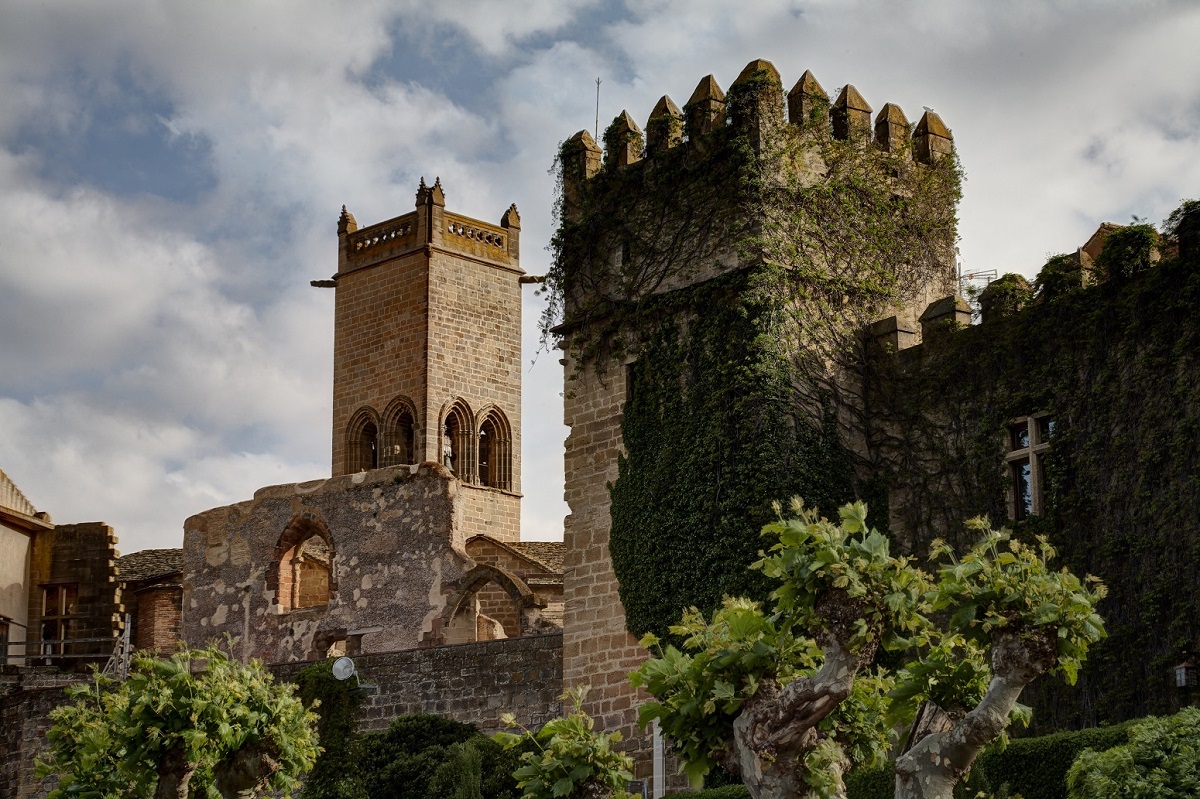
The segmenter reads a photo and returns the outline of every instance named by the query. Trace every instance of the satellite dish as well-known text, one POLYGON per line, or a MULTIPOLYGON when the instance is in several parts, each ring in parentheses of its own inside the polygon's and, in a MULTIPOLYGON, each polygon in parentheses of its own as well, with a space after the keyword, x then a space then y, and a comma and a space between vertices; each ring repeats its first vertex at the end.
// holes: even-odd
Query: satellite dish
POLYGON ((332 665, 332 673, 334 677, 340 681, 344 681, 356 675, 356 671, 355 666, 351 658, 343 656, 336 659, 332 665))

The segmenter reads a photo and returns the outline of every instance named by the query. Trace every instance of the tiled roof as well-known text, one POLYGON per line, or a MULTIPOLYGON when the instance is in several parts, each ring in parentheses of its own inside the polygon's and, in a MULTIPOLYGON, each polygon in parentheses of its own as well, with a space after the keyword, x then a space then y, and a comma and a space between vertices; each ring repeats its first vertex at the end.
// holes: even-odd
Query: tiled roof
POLYGON ((4 472, 0 469, 0 506, 27 516, 33 516, 37 513, 36 509, 15 484, 4 472))
POLYGON ((182 549, 175 548, 171 549, 147 549, 117 558, 118 579, 122 582, 139 582, 182 572, 183 568, 182 549))
POLYGON ((548 573, 561 574, 564 568, 565 546, 564 542, 538 541, 525 541, 508 544, 510 547, 526 557, 544 566, 548 573))

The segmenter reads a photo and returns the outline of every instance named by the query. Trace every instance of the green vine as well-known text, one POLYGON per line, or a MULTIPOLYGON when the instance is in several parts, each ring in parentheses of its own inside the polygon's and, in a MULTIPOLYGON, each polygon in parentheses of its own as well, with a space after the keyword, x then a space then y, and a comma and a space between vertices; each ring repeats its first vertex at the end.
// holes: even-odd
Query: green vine
MULTIPOLYGON (((557 162, 560 180, 559 226, 551 245, 554 261, 545 281, 550 302, 542 330, 565 340, 580 367, 602 374, 635 357, 622 430, 626 450, 612 494, 611 551, 630 630, 664 635, 683 605, 712 611, 726 593, 764 598, 761 576, 746 571, 759 549, 757 531, 772 517, 771 501, 797 494, 829 513, 846 501, 867 497, 878 510, 887 509, 883 496, 852 440, 864 431, 862 384, 845 378, 860 360, 858 331, 868 322, 915 304, 925 291, 949 293, 961 172, 953 156, 933 166, 913 163, 909 155, 833 138, 825 125, 782 123, 783 93, 777 76, 765 69, 736 81, 726 97, 728 125, 623 168, 611 160, 586 180, 580 139, 565 143, 557 162)), ((604 135, 610 153, 629 143, 628 125, 619 117, 604 135)))
MULTIPOLYGON (((1141 224, 1113 231, 1096 266, 1095 285, 1086 288, 1078 255, 1054 256, 1035 282, 1037 296, 987 323, 927 342, 922 347, 873 360, 869 372, 879 429, 881 477, 894 489, 892 515, 903 530, 954 530, 968 517, 982 512, 999 521, 1011 515, 1004 462, 1011 420, 1045 412, 1056 422, 1045 459, 1044 512, 1017 524, 1018 535, 1046 535, 1074 572, 1100 575, 1111 590, 1100 611, 1108 619, 1110 638, 1098 645, 1074 690, 1044 680, 1028 690, 1035 732, 1093 726, 1171 710, 1173 692, 1171 667, 1200 643, 1200 603, 1186 587, 1200 582, 1200 496, 1196 480, 1200 467, 1200 333, 1193 319, 1200 304, 1200 252, 1178 244, 1200 217, 1200 205, 1192 201, 1170 217, 1161 247, 1152 229, 1141 224), (1164 257, 1156 264, 1151 255, 1157 247, 1164 257)), ((903 545, 916 553, 925 550, 931 541, 901 534, 903 545)))

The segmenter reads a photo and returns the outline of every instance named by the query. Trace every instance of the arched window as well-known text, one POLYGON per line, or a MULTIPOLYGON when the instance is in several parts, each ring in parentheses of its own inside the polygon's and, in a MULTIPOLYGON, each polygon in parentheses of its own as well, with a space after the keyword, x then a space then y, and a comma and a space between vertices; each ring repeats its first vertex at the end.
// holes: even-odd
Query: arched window
POLYGON ((493 407, 485 412, 479 428, 478 465, 479 481, 481 485, 512 491, 512 453, 511 428, 506 417, 500 409, 493 407))
POLYGON ((285 611, 328 605, 336 589, 333 548, 327 529, 320 522, 307 515, 294 518, 281 536, 275 548, 275 564, 267 578, 268 588, 275 590, 276 602, 285 611))
POLYGON ((380 446, 379 423, 375 411, 367 406, 358 410, 352 417, 348 426, 346 441, 346 473, 351 474, 378 468, 380 464, 380 446))
POLYGON ((454 474, 458 479, 464 482, 473 483, 477 481, 474 454, 474 443, 472 415, 466 403, 460 399, 453 402, 445 413, 442 428, 442 461, 454 474))
POLYGON ((382 419, 382 440, 380 466, 406 465, 416 463, 420 460, 416 448, 416 414, 413 402, 402 396, 393 400, 385 410, 382 419))

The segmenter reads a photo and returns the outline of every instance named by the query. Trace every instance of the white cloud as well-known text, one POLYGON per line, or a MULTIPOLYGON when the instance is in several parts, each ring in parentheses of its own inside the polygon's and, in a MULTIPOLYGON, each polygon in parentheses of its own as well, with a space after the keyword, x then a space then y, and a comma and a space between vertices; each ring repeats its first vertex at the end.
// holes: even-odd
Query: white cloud
MULTIPOLYGON (((881 0, 739 3, 722 0, 661 0, 635 4, 542 0, 529 4, 257 0, 236 5, 135 0, 97 4, 48 0, 6 6, 0 33, 0 375, 0 462, 37 505, 64 521, 101 517, 116 524, 125 548, 175 543, 185 514, 246 497, 259 485, 318 477, 328 472, 332 295, 306 286, 336 269, 335 218, 342 202, 366 225, 410 210, 418 177, 441 175, 451 208, 494 222, 514 200, 522 210, 522 264, 532 274, 546 271, 553 179, 546 173, 559 141, 594 124, 595 78, 601 76, 601 128, 624 107, 641 123, 664 92, 682 105, 699 79, 712 71, 725 88, 752 57, 773 59, 788 86, 810 67, 830 92, 851 81, 875 107, 898 101, 915 122, 922 105, 934 106, 954 130, 968 175, 960 232, 967 267, 1033 273, 1049 253, 1074 248, 1101 222, 1139 213, 1157 221, 1200 184, 1199 10, 1185 3, 885 2, 881 0), (133 86, 154 101, 151 114, 122 116, 117 128, 146 135, 155 119, 174 141, 201 141, 213 186, 182 203, 52 177, 58 138, 83 148, 100 112, 133 86), (437 86, 448 58, 472 89, 450 97, 437 86), (398 47, 410 47, 404 74, 379 72, 398 47), (584 30, 578 20, 616 20, 584 30)), ((526 530, 541 537, 561 530, 561 370, 552 351, 525 374, 524 476, 526 530)), ((526 298, 525 362, 534 357, 538 300, 526 298)))

